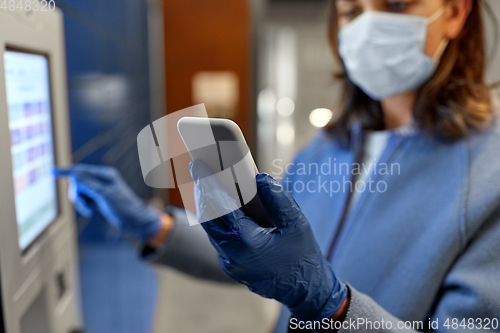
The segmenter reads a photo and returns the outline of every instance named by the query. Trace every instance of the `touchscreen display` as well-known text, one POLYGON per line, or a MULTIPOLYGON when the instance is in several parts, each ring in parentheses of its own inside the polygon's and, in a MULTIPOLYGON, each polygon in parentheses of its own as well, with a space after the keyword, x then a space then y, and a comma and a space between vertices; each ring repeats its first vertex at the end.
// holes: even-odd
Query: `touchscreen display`
POLYGON ((56 183, 51 171, 55 163, 54 152, 50 95, 49 70, 48 58, 42 55, 7 50, 4 54, 5 75, 9 120, 13 174, 15 189, 15 204, 19 236, 19 245, 21 250, 26 249, 47 227, 58 215, 56 183))

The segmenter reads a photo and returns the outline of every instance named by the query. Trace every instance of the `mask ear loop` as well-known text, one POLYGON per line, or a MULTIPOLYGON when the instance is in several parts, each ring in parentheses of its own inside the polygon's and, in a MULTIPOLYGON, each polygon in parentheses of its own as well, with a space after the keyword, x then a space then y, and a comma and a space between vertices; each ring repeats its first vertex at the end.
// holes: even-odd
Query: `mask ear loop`
POLYGON ((428 22, 428 25, 432 23, 438 19, 438 18, 444 14, 446 10, 445 6, 443 6, 439 8, 434 14, 427 18, 428 22))
MULTIPOLYGON (((447 39, 443 39, 440 44, 433 57, 432 58, 436 64, 437 66, 437 64, 444 53, 449 44, 449 40, 447 39)), ((429 25, 435 21, 444 14, 446 10, 446 6, 442 6, 432 15, 427 19, 428 21, 428 25, 429 25)))
POLYGON ((449 40, 445 38, 445 39, 442 40, 436 52, 432 58, 433 59, 435 63, 439 63, 440 60, 443 55, 449 44, 449 40))

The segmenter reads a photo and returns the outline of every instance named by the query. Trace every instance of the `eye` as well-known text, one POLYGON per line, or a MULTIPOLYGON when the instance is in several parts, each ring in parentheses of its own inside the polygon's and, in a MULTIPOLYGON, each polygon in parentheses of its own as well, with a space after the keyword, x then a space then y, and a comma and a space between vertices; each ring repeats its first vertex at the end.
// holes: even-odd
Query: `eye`
POLYGON ((342 12, 340 12, 340 17, 342 18, 351 19, 358 15, 359 14, 359 10, 358 8, 354 8, 352 9, 346 10, 342 12))
POLYGON ((351 17, 355 14, 356 11, 354 9, 341 13, 341 16, 344 17, 350 18, 351 17))
POLYGON ((410 2, 404 1, 390 1, 387 3, 387 7, 388 11, 397 12, 402 12, 408 9, 411 4, 410 2))

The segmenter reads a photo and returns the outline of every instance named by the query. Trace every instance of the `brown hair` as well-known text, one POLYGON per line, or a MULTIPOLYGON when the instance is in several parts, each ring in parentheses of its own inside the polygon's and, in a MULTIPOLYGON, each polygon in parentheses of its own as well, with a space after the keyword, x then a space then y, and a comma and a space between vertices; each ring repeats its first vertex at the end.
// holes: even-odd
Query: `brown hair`
MULTIPOLYGON (((486 84, 485 75, 486 57, 485 34, 481 10, 485 7, 493 18, 492 12, 487 3, 482 0, 473 0, 473 7, 465 24, 459 36, 450 42, 433 77, 422 87, 418 91, 413 113, 415 123, 424 133, 448 140, 455 140, 465 137, 470 130, 478 130, 490 121, 492 117, 492 108, 490 96, 490 87, 486 84)), ((350 128, 353 122, 359 122, 364 129, 381 130, 385 128, 384 117, 380 103, 370 98, 359 88, 350 81, 344 71, 336 76, 343 81, 343 89, 340 108, 340 115, 324 129, 345 145, 349 140, 350 128)), ((338 50, 337 32, 338 28, 338 19, 336 11, 335 0, 331 0, 329 26, 329 40, 333 52, 338 61, 342 63, 338 50)))

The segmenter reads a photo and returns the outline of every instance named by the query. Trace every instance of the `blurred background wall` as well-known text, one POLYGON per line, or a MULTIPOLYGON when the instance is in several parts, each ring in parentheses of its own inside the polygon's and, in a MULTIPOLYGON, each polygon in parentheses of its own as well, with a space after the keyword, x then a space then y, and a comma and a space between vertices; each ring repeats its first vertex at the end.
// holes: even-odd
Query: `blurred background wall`
MULTIPOLYGON (((194 0, 186 1, 164 0, 58 0, 57 4, 65 15, 70 110, 74 162, 105 164, 117 167, 133 190, 146 200, 152 200, 159 205, 168 203, 181 204, 175 191, 153 191, 144 184, 139 165, 136 146, 136 136, 143 127, 164 115, 204 101, 211 116, 231 117, 241 126, 257 160, 260 170, 276 175, 278 171, 273 162, 282 166, 292 159, 297 150, 304 146, 335 112, 340 87, 331 76, 339 67, 332 59, 327 41, 326 20, 327 0, 194 0)), ((265 301, 241 287, 229 287, 195 280, 165 268, 153 268, 141 262, 130 240, 109 227, 99 215, 91 220, 79 217, 80 267, 85 323, 90 333, 185 332, 267 332, 274 323, 279 307, 272 301, 265 301)), ((496 53, 488 70, 489 82, 500 81, 500 56, 496 53)), ((488 1, 500 18, 500 0, 488 1)), ((490 46, 498 28, 488 24, 490 46)))
MULTIPOLYGON (((136 145, 137 133, 151 121, 151 115, 148 40, 148 9, 146 0, 61 0, 56 3, 64 11, 66 39, 69 96, 73 153, 74 162, 112 165, 117 167, 133 190, 145 199, 151 197, 152 191, 143 182, 136 145)), ((152 268, 139 261, 138 256, 125 237, 107 226, 100 215, 91 220, 79 217, 80 271, 83 300, 83 311, 85 324, 89 332, 126 333, 148 332, 151 328, 157 293, 157 278, 152 268)))
MULTIPOLYGON (((221 117, 230 118, 238 123, 250 145, 255 140, 252 121, 254 112, 250 112, 253 80, 252 76, 252 66, 251 3, 246 1, 216 0, 194 0, 186 1, 164 0, 165 41, 165 75, 166 79, 167 113, 172 113, 196 104, 205 103, 209 117, 221 117), (219 99, 214 99, 214 95, 219 95, 219 99)), ((171 190, 170 195, 170 203, 177 205, 183 205, 178 190, 171 190)))
POLYGON ((273 165, 283 166, 292 160, 297 150, 304 146, 312 137, 320 124, 325 125, 324 121, 329 119, 339 93, 339 84, 333 80, 333 76, 339 69, 330 52, 327 37, 327 1, 294 1, 273 0, 266 2, 262 16, 258 47, 257 102, 258 157, 260 169, 276 176, 279 170, 273 165), (315 125, 311 124, 310 115, 316 109, 312 120, 315 125))

